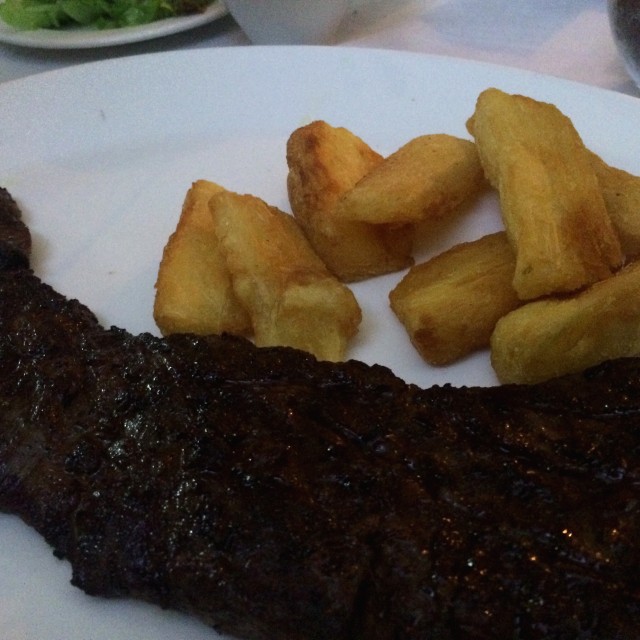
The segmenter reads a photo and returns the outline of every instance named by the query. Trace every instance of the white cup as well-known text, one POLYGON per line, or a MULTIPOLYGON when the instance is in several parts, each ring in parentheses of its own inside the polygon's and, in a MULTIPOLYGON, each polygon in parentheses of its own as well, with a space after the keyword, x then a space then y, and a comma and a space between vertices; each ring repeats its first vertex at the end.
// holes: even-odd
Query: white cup
POLYGON ((225 4, 236 21, 252 42, 256 44, 329 44, 347 13, 350 0, 225 0, 225 4))

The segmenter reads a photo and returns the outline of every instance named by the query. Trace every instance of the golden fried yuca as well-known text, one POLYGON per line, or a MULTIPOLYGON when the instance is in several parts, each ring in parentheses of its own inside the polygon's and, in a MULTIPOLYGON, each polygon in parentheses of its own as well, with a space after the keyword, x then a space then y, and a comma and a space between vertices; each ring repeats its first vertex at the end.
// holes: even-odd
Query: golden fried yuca
POLYGON ((313 247, 332 273, 347 283, 402 269, 412 264, 412 228, 407 225, 376 225, 344 219, 336 215, 336 206, 340 198, 364 176, 382 161, 382 156, 369 147, 365 142, 345 128, 334 127, 322 121, 315 121, 294 131, 289 138, 286 153, 288 168, 287 188, 292 211, 313 247))
POLYGON ((515 258, 504 231, 482 237, 476 241, 460 244, 422 264, 413 267, 389 295, 391 307, 405 327, 412 343, 427 362, 434 365, 448 364, 478 349, 488 347, 491 334, 498 319, 521 304, 512 286, 515 258))
POLYGON ((361 311, 352 292, 329 272, 320 258, 316 255, 293 217, 253 196, 222 192, 213 196, 210 204, 216 230, 232 280, 234 291, 250 315, 256 344, 260 346, 290 346, 305 350, 324 360, 343 360, 348 341, 356 332, 361 320, 361 311))
POLYGON ((212 195, 225 189, 216 184, 203 179, 193 183, 186 195, 177 227, 165 246, 157 277, 153 314, 155 322, 163 334, 186 332, 201 334, 219 334, 225 332, 244 334, 250 331, 249 316, 234 294, 226 265, 218 245, 208 204, 212 195))
POLYGON ((568 373, 579 371, 609 359, 638 355, 640 348, 640 262, 626 266, 610 278, 596 283, 579 294, 564 298, 538 300, 524 305, 499 320, 491 338, 491 361, 499 380, 504 383, 534 383, 568 373))
POLYGON ((467 125, 475 139, 487 178, 499 191, 502 215, 509 238, 516 253, 514 287, 521 298, 531 299, 550 294, 574 291, 608 276, 622 264, 622 253, 619 240, 610 219, 588 152, 570 120, 553 105, 517 95, 510 95, 496 89, 488 89, 479 95, 474 113, 467 125))
POLYGON ((590 158, 598 180, 611 221, 617 232, 625 255, 629 257, 635 257, 640 255, 640 177, 609 165, 604 160, 594 153, 590 151, 590 158))
POLYGON ((413 223, 428 220, 440 220, 458 212, 484 189, 486 182, 475 145, 471 141, 445 134, 422 135, 411 140, 372 169, 340 198, 335 213, 342 219, 374 223, 413 223))

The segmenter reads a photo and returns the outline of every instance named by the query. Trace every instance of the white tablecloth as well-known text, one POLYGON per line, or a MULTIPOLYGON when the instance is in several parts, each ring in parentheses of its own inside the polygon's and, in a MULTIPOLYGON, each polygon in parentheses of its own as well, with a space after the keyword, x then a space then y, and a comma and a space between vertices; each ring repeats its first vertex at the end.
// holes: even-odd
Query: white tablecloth
MULTIPOLYGON (((630 80, 616 51, 607 20, 606 0, 368 0, 353 0, 352 8, 333 45, 396 49, 453 56, 492 62, 540 72, 638 96, 640 91, 630 80)), ((0 83, 57 68, 112 57, 188 48, 249 45, 249 41, 229 15, 208 25, 186 32, 137 44, 88 50, 43 50, 0 44, 0 83)))

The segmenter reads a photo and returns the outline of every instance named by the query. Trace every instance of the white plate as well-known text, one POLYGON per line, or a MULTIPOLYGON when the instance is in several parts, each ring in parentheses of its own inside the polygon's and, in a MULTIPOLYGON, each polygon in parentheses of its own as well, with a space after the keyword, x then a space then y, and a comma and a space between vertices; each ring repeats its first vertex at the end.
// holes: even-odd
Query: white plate
POLYGON ((0 42, 21 46, 44 49, 76 49, 102 47, 129 44, 170 35, 192 29, 216 20, 226 14, 227 10, 222 1, 218 0, 201 12, 196 14, 159 20, 145 25, 101 30, 82 28, 69 28, 57 30, 49 29, 40 29, 28 31, 17 30, 0 20, 0 42))
MULTIPOLYGON (((466 136, 465 123, 481 90, 491 86, 554 102, 572 118, 588 145, 611 163, 640 174, 640 102, 630 97, 548 77, 488 65, 415 54, 339 48, 274 48, 246 47, 141 56, 76 67, 0 85, 0 184, 8 188, 20 203, 35 237, 35 271, 59 290, 88 304, 106 324, 115 324, 136 332, 155 329, 152 319, 153 285, 164 242, 175 226, 183 197, 193 179, 208 178, 236 191, 253 193, 287 210, 285 144, 290 131, 316 118, 349 128, 382 153, 389 153, 417 134, 440 132, 466 136)), ((68 585, 69 568, 53 558, 45 543, 13 517, 0 516, 0 637, 15 640, 211 639, 217 635, 191 619, 134 602, 113 602, 90 598, 68 585)), ((406 380, 419 383, 495 384, 486 353, 477 354, 454 366, 436 370, 421 363, 387 306, 387 294, 402 274, 394 274, 353 286, 364 312, 364 324, 350 355, 367 361, 387 364, 406 380)), ((495 198, 489 196, 449 230, 435 237, 420 259, 458 240, 475 238, 500 226, 495 198)))

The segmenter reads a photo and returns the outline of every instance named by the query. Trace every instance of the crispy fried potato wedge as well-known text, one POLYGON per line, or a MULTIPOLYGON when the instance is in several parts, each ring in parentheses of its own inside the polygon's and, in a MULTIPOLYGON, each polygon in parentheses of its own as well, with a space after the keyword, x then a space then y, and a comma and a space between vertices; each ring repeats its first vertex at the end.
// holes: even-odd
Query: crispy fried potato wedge
POLYGON ((293 217, 269 205, 254 196, 222 192, 211 197, 210 206, 215 228, 223 250, 235 293, 250 315, 256 344, 260 346, 289 346, 305 350, 315 355, 318 359, 335 361, 343 359, 349 339, 356 333, 361 320, 361 310, 352 292, 329 272, 323 262, 315 253, 293 217))
POLYGON ((351 189, 342 196, 336 208, 336 215, 342 219, 374 223, 411 223, 444 219, 457 213, 482 192, 487 185, 475 145, 471 141, 445 134, 422 135, 411 140, 372 169, 351 189))
POLYGON ((412 264, 412 247, 413 231, 410 225, 376 225, 344 219, 336 215, 336 206, 341 197, 366 174, 383 160, 382 156, 369 147, 366 143, 345 128, 335 128, 323 121, 315 121, 294 131, 288 139, 286 153, 288 168, 287 188, 292 211, 312 246, 331 272, 344 282, 352 282, 402 269, 412 264))
POLYGON ((580 293, 566 298, 538 300, 524 305, 499 320, 491 338, 491 361, 499 380, 504 383, 534 383, 568 373, 577 372, 609 359, 639 355, 640 348, 640 261, 624 267, 615 275, 594 285, 580 293))
POLYGON ((627 257, 633 258, 640 255, 640 176, 636 176, 621 169, 610 166, 594 153, 590 151, 590 158, 601 188, 607 210, 619 237, 623 251, 627 257))
POLYGON ((424 263, 413 267, 389 295, 391 307, 405 327, 412 343, 427 362, 434 365, 448 364, 478 349, 487 347, 497 320, 521 304, 512 286, 516 257, 503 231, 485 236, 476 241, 460 244, 424 263))
POLYGON ((212 195, 224 190, 220 185, 204 180, 200 180, 193 183, 186 195, 177 227, 165 246, 157 277, 153 314, 155 322, 163 334, 186 332, 200 334, 218 334, 226 332, 246 335, 250 330, 249 316, 233 292, 228 271, 215 234, 208 203, 212 195))
POLYGON ((517 95, 510 95, 496 89, 488 89, 479 95, 474 113, 467 126, 475 139, 487 178, 499 192, 502 214, 509 239, 516 253, 515 289, 522 299, 531 299, 551 294, 575 291, 608 276, 622 264, 623 256, 619 240, 610 219, 588 152, 570 120, 553 105, 517 95))

